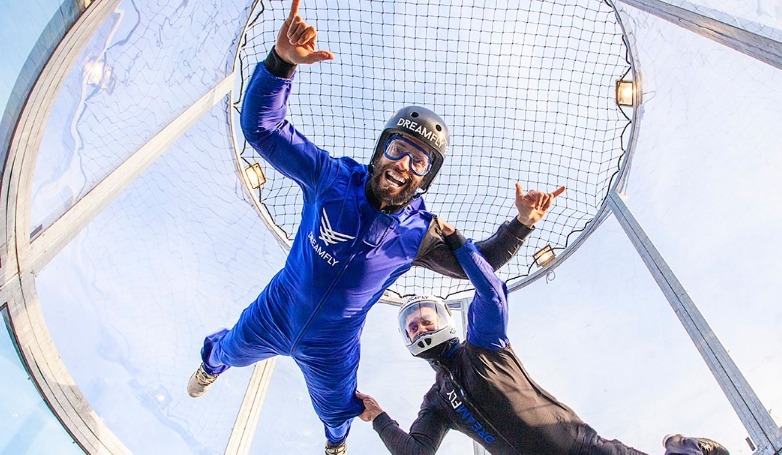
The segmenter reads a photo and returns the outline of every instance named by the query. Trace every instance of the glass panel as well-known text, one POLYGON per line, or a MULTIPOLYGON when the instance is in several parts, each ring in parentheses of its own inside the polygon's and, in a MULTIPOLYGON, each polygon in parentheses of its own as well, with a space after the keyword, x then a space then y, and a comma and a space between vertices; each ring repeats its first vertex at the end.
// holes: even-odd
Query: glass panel
POLYGON ((208 113, 77 236, 37 277, 36 283, 44 316, 61 356, 79 388, 104 421, 134 453, 223 453, 251 373, 251 368, 238 368, 224 373, 209 393, 195 401, 186 394, 186 381, 200 363, 200 349, 205 336, 233 323, 281 264, 285 256, 259 218, 251 203, 243 199, 229 142, 224 133, 225 121, 224 105, 220 104, 208 113))
POLYGON ((0 67, 0 106, 3 110, 0 126, 0 161, 5 162, 11 137, 16 122, 26 100, 27 95, 44 63, 58 42, 57 36, 61 36, 70 25, 58 10, 59 2, 50 0, 32 0, 28 2, 8 2, 2 5, 3 13, 0 17, 0 55, 3 55, 3 63, 0 67), (59 20, 51 20, 53 16, 59 20))
POLYGON ((554 281, 539 280, 510 297, 509 338, 515 351, 535 381, 572 409, 604 438, 615 439, 650 454, 663 453, 661 441, 666 434, 674 433, 711 438, 725 444, 732 454, 751 453, 745 441, 745 430, 679 321, 615 218, 609 217, 587 242, 556 270, 554 281))
MULTIPOLYGON (((225 374, 208 394, 195 401, 184 395, 184 384, 196 365, 203 335, 232 324, 285 258, 242 194, 225 134, 225 115, 219 106, 145 173, 39 274, 36 284, 44 313, 64 362, 95 410, 135 453, 222 453, 251 370, 240 367, 225 374)), ((628 185, 629 205, 776 419, 782 402, 779 322, 782 311, 772 300, 782 289, 778 279, 781 217, 772 209, 782 162, 774 153, 782 77, 778 71, 658 19, 636 12, 628 25, 637 40, 645 101, 640 138, 628 185)), ((672 431, 718 439, 734 453, 749 453, 744 430, 680 324, 615 221, 611 217, 558 271, 554 282, 538 281, 512 295, 510 341, 534 378, 607 438, 617 438, 644 451, 659 453, 661 436, 672 431)), ((195 13, 212 17, 232 9, 189 5, 186 13, 122 7, 100 30, 66 85, 49 124, 34 185, 33 226, 49 223, 152 135, 223 76, 228 50, 204 30, 195 13), (175 44, 169 54, 140 43, 157 33, 175 44), (163 84, 172 90, 147 97, 137 96, 163 84), (183 78, 192 74, 196 54, 201 78, 183 78), (190 37, 206 49, 191 50, 190 37)), ((374 396, 407 429, 433 376, 425 362, 409 357, 395 331, 395 308, 380 305, 371 312, 364 335, 359 387, 374 396)), ((280 359, 252 450, 257 453, 317 452, 325 439, 296 367, 289 359, 280 359)), ((356 420, 349 444, 358 453, 383 451, 371 426, 356 420)), ((444 453, 472 453, 467 439, 455 439, 444 453)), ((237 26, 244 21, 237 5, 229 22, 237 26)))
POLYGON ((5 2, 2 6, 3 13, 0 17, 0 55, 3 55, 3 63, 0 67, 0 106, 5 106, 20 72, 28 58, 42 31, 50 21, 55 11, 59 8, 61 1, 53 0, 31 0, 24 2, 5 2))
POLYGON ((66 455, 84 453, 63 428, 41 397, 21 361, 15 346, 9 335, 10 330, 7 310, 4 306, 0 311, 5 323, 0 332, 0 368, 3 378, 0 390, 0 421, 4 422, 0 427, 0 453, 17 455, 52 454, 56 453, 66 455))
POLYGON ((638 147, 631 170, 627 203, 777 423, 782 423, 782 358, 779 354, 782 338, 779 323, 782 318, 782 307, 777 303, 782 287, 779 275, 782 265, 779 253, 782 249, 782 213, 777 209, 782 161, 779 151, 779 107, 782 103, 782 71, 654 17, 638 13, 634 26, 642 66, 645 102, 638 147))
POLYGON ((231 71, 236 36, 245 22, 249 6, 243 1, 221 2, 219 7, 207 1, 194 1, 174 4, 165 2, 138 2, 127 0, 99 27, 68 75, 46 126, 34 177, 31 210, 31 233, 47 227, 122 162, 195 101, 208 92, 231 71))

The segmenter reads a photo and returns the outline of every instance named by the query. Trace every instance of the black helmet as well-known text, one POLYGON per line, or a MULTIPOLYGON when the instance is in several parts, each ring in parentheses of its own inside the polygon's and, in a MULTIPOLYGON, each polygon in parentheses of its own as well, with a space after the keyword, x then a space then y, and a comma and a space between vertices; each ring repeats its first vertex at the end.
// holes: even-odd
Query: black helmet
POLYGON ((419 189, 425 193, 441 167, 448 149, 449 133, 444 121, 438 115, 426 108, 418 106, 408 106, 399 110, 389 119, 376 144, 375 150, 370 162, 370 172, 372 172, 374 164, 384 152, 384 148, 389 137, 394 134, 401 134, 414 138, 427 145, 431 155, 432 163, 431 169, 426 175, 419 189))

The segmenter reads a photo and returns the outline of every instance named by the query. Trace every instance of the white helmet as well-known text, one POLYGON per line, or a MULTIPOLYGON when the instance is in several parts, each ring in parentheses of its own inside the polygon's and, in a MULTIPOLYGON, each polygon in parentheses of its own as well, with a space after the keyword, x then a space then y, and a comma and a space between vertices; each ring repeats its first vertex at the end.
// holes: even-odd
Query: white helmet
POLYGON ((458 337, 450 310, 442 300, 433 296, 413 296, 400 309, 398 317, 399 329, 406 346, 413 356, 417 356, 443 343, 458 337))

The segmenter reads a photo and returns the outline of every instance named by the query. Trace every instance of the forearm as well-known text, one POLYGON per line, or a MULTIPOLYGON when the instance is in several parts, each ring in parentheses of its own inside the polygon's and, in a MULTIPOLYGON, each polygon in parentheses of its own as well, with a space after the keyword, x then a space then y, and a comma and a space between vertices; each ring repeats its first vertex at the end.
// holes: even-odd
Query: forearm
POLYGON ((248 142, 256 148, 259 148, 260 143, 273 132, 281 128, 287 114, 287 102, 291 89, 292 79, 277 76, 270 72, 265 64, 257 64, 245 91, 240 120, 243 133, 248 142))
MULTIPOLYGON (((427 268, 433 271, 452 278, 466 279, 468 278, 452 251, 464 243, 464 237, 459 234, 462 240, 461 244, 446 245, 443 234, 436 229, 436 221, 433 221, 433 225, 428 232, 422 244, 418 257, 414 260, 413 265, 427 268)), ((476 243, 479 249, 495 271, 507 263, 517 252, 527 237, 533 229, 523 225, 515 218, 509 222, 503 223, 491 237, 476 243)))
POLYGON ((504 295, 503 282, 495 274, 490 265, 477 249, 477 245, 471 245, 465 243, 454 249, 454 254, 465 272, 475 288, 477 294, 484 300, 495 300, 504 295))
POLYGON ((475 243, 482 255, 495 271, 504 265, 515 256, 522 245, 534 228, 523 225, 519 222, 516 216, 511 221, 504 223, 491 237, 475 243))
POLYGON ((384 444, 392 455, 434 455, 439 445, 439 440, 434 441, 424 433, 416 432, 412 432, 409 434, 400 428, 397 422, 390 418, 387 413, 383 412, 374 419, 372 423, 374 429, 379 435, 384 444))
POLYGON ((487 349, 494 350, 501 349, 508 345, 507 330, 508 313, 507 296, 507 290, 503 281, 496 276, 489 265, 478 252, 474 245, 468 243, 453 252, 466 272, 475 288, 475 295, 468 312, 468 341, 477 346, 487 349))
POLYGON ((324 151, 320 150, 286 120, 288 98, 291 91, 292 80, 281 76, 291 75, 295 65, 286 64, 272 50, 265 62, 256 66, 245 93, 241 115, 241 126, 246 140, 259 154, 269 164, 285 176, 291 178, 304 188, 313 188, 322 172, 329 155, 324 151))

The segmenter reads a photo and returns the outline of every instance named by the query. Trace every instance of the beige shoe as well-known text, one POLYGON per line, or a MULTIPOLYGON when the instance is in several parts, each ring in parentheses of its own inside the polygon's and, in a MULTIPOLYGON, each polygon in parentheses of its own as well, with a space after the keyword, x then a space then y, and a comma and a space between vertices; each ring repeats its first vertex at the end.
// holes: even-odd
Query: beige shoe
POLYGON ((338 445, 333 445, 327 441, 325 449, 325 455, 347 455, 347 450, 346 441, 338 445))
POLYGON ((698 442, 698 444, 702 451, 704 455, 729 455, 729 451, 723 446, 715 441, 705 438, 695 438, 698 442))
POLYGON ((191 397, 196 398, 204 394, 211 385, 216 380, 219 375, 207 373, 202 363, 197 370, 193 374, 190 378, 187 385, 187 392, 191 397))

